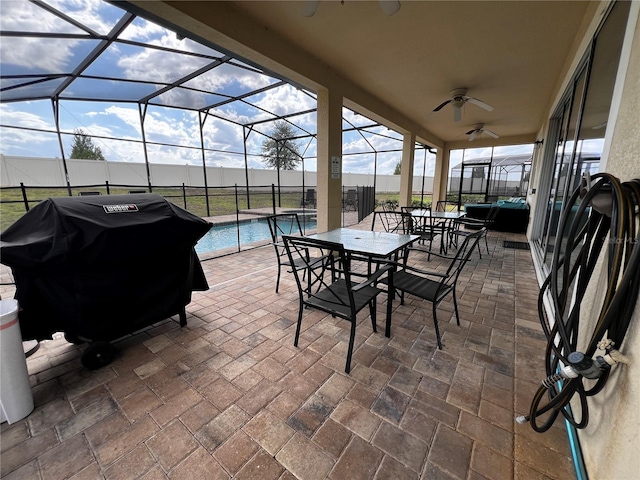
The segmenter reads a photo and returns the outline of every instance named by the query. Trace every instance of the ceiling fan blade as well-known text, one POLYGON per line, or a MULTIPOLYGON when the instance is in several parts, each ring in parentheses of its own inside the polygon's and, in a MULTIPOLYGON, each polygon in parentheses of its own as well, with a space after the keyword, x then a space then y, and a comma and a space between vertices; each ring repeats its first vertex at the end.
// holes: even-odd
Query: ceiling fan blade
POLYGON ((436 112, 440 110, 445 106, 451 102, 453 100, 449 99, 438 106, 432 111, 436 112))
POLYGON ((483 132, 494 138, 499 138, 499 134, 498 136, 496 133, 486 129, 483 130, 483 132))
POLYGON ((462 108, 463 107, 454 105, 454 121, 460 121, 462 116, 462 108))
POLYGON ((468 135, 474 134, 477 130, 475 129, 473 129, 467 132, 465 133, 468 135))
POLYGON ((320 3, 320 0, 305 0, 305 1, 302 7, 302 16, 307 17, 311 17, 315 14, 320 3))
POLYGON ((392 16, 400 10, 401 5, 399 0, 379 0, 380 6, 384 14, 388 16, 392 16))
POLYGON ((478 99, 473 97, 464 97, 464 99, 468 102, 480 107, 488 111, 493 111, 493 107, 478 99))
POLYGON ((469 131, 470 135, 469 141, 473 141, 475 138, 477 131, 475 130, 469 131))

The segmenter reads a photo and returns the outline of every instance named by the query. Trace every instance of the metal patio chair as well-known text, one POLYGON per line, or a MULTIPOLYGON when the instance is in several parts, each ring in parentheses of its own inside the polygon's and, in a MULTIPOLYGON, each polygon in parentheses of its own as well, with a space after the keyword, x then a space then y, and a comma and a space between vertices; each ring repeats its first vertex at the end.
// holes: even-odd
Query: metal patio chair
POLYGON ((326 312, 332 316, 347 320, 351 323, 345 370, 346 374, 350 372, 358 312, 368 306, 372 322, 373 332, 377 332, 376 321, 376 295, 387 291, 376 287, 376 282, 393 267, 389 265, 379 266, 372 275, 363 279, 361 272, 356 275, 350 271, 351 259, 342 244, 312 239, 305 237, 283 236, 283 240, 291 265, 296 265, 293 269, 299 295, 299 307, 294 346, 298 346, 303 313, 308 307, 326 312), (322 262, 313 262, 308 251, 318 250, 324 253, 322 262), (304 282, 304 274, 309 275, 308 283, 304 282))
MULTIPOLYGON (((438 349, 442 349, 442 345, 437 316, 437 307, 448 295, 452 295, 457 324, 460 325, 459 315, 456 294, 456 287, 459 276, 463 268, 469 260, 470 255, 487 229, 483 228, 466 237, 454 256, 450 257, 438 254, 417 246, 407 247, 402 264, 393 275, 393 292, 400 291, 401 303, 404 303, 404 293, 412 295, 432 303, 432 311, 438 349), (411 259, 424 254, 437 256, 450 261, 444 272, 426 270, 409 264, 411 259)), ((383 279, 380 283, 386 283, 388 279, 383 279)))
POLYGON ((391 211, 377 211, 373 212, 373 217, 371 231, 376 231, 377 226, 381 226, 384 232, 406 234, 411 233, 411 215, 401 211, 393 210, 391 211))
POLYGON ((430 251, 432 249, 433 241, 440 236, 440 253, 447 254, 447 249, 449 224, 449 220, 435 219, 429 215, 421 216, 415 216, 411 213, 415 210, 425 210, 431 213, 431 207, 402 207, 403 212, 411 217, 411 229, 410 233, 421 236, 419 243, 425 244, 428 241, 430 251))
POLYGON ((346 211, 350 208, 355 211, 357 210, 357 190, 355 189, 351 189, 347 190, 346 195, 344 202, 343 209, 346 211))
MULTIPOLYGON (((271 236, 272 243, 274 247, 278 264, 278 269, 275 292, 278 293, 282 266, 288 266, 296 267, 303 262, 299 261, 297 265, 292 265, 289 260, 282 238, 285 235, 302 235, 303 231, 298 215, 295 213, 284 213, 282 214, 276 214, 268 216, 267 220, 271 236)), ((315 258, 309 257, 306 263, 312 265, 319 263, 323 260, 322 256, 315 258)))
MULTIPOLYGON (((501 207, 497 206, 492 206, 484 219, 479 219, 468 217, 462 217, 453 221, 452 227, 449 232, 449 243, 454 246, 457 246, 460 237, 465 238, 472 235, 478 230, 483 229, 483 236, 487 253, 489 255, 487 232, 495 222, 497 216, 501 207)), ((479 242, 477 246, 480 258, 482 258, 479 242)))
POLYGON ((316 208, 317 205, 316 190, 312 188, 308 188, 306 191, 306 195, 303 195, 303 197, 301 201, 301 207, 307 207, 316 208))

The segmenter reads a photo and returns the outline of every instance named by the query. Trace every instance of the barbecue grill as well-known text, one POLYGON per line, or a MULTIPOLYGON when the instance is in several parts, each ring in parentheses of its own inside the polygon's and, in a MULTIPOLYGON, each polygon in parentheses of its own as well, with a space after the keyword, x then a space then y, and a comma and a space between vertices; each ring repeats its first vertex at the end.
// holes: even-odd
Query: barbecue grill
POLYGON ((23 340, 49 340, 55 332, 63 332, 69 342, 90 342, 81 359, 86 368, 96 368, 109 363, 115 354, 111 341, 178 314, 181 326, 187 325, 185 307, 191 300, 192 291, 203 291, 209 288, 194 247, 196 243, 209 229, 211 224, 171 203, 158 194, 129 194, 49 198, 39 203, 0 235, 0 262, 11 267, 16 285, 16 297, 21 308, 19 318, 23 340))

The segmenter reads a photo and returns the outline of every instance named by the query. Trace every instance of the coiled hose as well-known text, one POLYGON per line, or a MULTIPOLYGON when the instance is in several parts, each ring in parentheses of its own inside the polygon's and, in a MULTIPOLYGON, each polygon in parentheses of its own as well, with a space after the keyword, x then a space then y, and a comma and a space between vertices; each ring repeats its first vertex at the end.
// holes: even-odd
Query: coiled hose
MULTIPOLYGON (((576 351, 580 326, 580 308, 591 277, 603 249, 607 257, 607 286, 595 327, 584 352, 584 357, 591 360, 603 338, 610 339, 617 348, 621 346, 629 325, 637 301, 640 282, 640 248, 636 248, 638 240, 640 193, 640 179, 622 183, 615 177, 606 173, 600 173, 583 179, 580 187, 575 190, 562 211, 552 258, 550 273, 542 285, 538 299, 539 318, 547 340, 545 358, 547 378, 556 378, 563 365, 571 364, 566 357, 576 351), (553 327, 547 315, 543 301, 547 293, 552 303, 553 327)), ((609 377, 610 369, 603 369, 596 381, 590 380, 586 386, 582 375, 566 379, 559 388, 553 380, 543 382, 533 397, 528 417, 524 417, 536 432, 546 432, 553 424, 560 412, 575 428, 585 428, 589 422, 587 397, 595 395, 603 389, 609 377), (574 395, 578 395, 582 418, 576 419, 571 408, 566 408, 574 395), (546 414, 544 421, 538 425, 538 417, 546 414), (546 392, 548 397, 548 403, 541 405, 546 392)), ((612 345, 610 341, 605 348, 608 354, 612 345)))

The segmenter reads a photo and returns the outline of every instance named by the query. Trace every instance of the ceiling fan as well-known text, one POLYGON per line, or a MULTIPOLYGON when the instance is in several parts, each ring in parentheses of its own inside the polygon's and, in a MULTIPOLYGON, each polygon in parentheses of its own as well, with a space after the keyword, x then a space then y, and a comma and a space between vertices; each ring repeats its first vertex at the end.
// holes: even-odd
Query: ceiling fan
POLYGON ((436 112, 440 110, 449 103, 451 103, 454 109, 454 121, 460 121, 462 116, 462 107, 468 102, 478 106, 488 111, 493 111, 493 107, 478 99, 473 97, 467 96, 467 88, 457 88, 450 91, 451 98, 437 106, 432 112, 436 112))
MULTIPOLYGON (((400 10, 401 5, 399 0, 378 0, 381 8, 384 14, 388 16, 392 16, 400 10)), ((302 15, 305 17, 312 17, 316 12, 320 3, 320 0, 305 0, 302 10, 302 15)), ((341 0, 341 3, 344 4, 344 0, 341 0)))
POLYGON ((499 138, 499 135, 492 131, 484 128, 484 124, 477 124, 473 129, 465 133, 470 136, 469 141, 473 141, 476 137, 481 135, 484 133, 494 138, 499 138))

